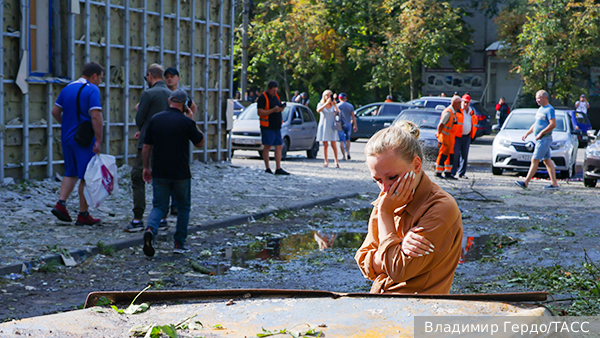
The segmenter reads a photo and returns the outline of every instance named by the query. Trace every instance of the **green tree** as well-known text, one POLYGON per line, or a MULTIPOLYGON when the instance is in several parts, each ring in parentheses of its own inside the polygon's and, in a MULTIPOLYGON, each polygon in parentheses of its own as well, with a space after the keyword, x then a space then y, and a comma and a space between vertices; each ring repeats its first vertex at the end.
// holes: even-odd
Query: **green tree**
POLYGON ((471 39, 472 29, 462 18, 468 14, 460 7, 453 8, 450 3, 431 0, 384 0, 383 7, 390 16, 389 25, 384 31, 385 42, 378 48, 384 50, 374 55, 383 55, 390 65, 383 68, 376 68, 373 74, 373 83, 394 85, 394 79, 403 73, 408 74, 411 100, 417 96, 421 88, 420 73, 422 66, 429 67, 438 67, 443 57, 448 57, 451 64, 457 71, 464 70, 467 66, 465 62, 469 55, 469 47, 472 43, 471 39), (393 78, 389 77, 389 72, 395 72, 393 78))
POLYGON ((567 105, 570 95, 576 95, 584 90, 578 84, 583 76, 585 68, 591 64, 597 52, 597 47, 599 40, 600 8, 591 0, 576 1, 568 0, 530 0, 526 3, 518 2, 512 7, 502 11, 496 21, 499 25, 499 37, 508 42, 507 54, 512 57, 515 66, 514 71, 521 74, 524 81, 525 92, 533 93, 540 89, 546 89, 551 96, 561 100, 567 105))

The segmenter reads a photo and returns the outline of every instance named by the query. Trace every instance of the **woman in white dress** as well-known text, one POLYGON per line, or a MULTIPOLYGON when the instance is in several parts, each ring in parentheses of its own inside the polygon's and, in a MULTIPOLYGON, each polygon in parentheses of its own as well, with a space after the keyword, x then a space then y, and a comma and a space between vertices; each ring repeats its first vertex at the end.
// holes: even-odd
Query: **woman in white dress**
POLYGON ((317 106, 317 110, 320 114, 319 124, 317 130, 316 140, 323 143, 324 149, 324 166, 328 167, 328 145, 330 142, 333 151, 336 167, 339 168, 339 165, 337 153, 337 141, 339 141, 338 131, 334 127, 335 116, 339 114, 339 110, 333 98, 333 94, 331 90, 325 90, 322 95, 322 99, 317 106))

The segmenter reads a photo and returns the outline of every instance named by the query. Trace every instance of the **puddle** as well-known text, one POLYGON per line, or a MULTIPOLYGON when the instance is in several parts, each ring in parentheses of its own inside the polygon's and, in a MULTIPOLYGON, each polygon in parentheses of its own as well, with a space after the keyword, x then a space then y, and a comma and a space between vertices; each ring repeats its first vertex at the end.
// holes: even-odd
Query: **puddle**
POLYGON ((366 233, 338 233, 313 232, 305 234, 298 234, 280 238, 271 238, 264 240, 255 242, 248 246, 240 248, 227 247, 222 257, 230 261, 233 266, 247 267, 247 261, 254 260, 268 260, 289 261, 309 254, 313 252, 321 251, 333 248, 343 248, 358 249, 364 240, 366 233))
POLYGON ((504 235, 500 235, 481 234, 477 235, 464 235, 463 238, 461 258, 458 263, 462 263, 479 260, 483 258, 488 258, 495 259, 494 255, 501 253, 502 248, 513 245, 519 242, 520 240, 504 235))

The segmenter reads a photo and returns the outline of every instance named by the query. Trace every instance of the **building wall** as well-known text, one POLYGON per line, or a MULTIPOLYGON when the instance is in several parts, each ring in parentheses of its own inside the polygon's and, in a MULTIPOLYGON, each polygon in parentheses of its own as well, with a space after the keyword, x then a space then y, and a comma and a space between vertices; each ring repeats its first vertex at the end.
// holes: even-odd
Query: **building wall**
POLYGON ((197 123, 207 136, 204 149, 194 149, 194 157, 202 161, 215 161, 226 160, 228 155, 225 107, 227 98, 232 97, 233 0, 104 0, 98 1, 80 0, 72 5, 70 0, 3 0, 3 52, 0 57, 3 79, 0 90, 3 102, 0 106, 0 177, 35 178, 51 177, 57 172, 62 174, 62 155, 60 139, 60 126, 51 116, 50 112, 61 89, 68 83, 78 78, 85 63, 93 60, 105 67, 105 76, 100 88, 103 98, 104 135, 103 152, 116 156, 121 164, 130 161, 137 151, 134 136, 136 130, 134 108, 146 86, 143 78, 149 65, 153 63, 179 68, 181 76, 180 86, 186 89, 198 106, 197 123), (50 36, 52 70, 45 74, 25 72, 28 85, 28 94, 14 84, 24 54, 35 48, 36 33, 45 30, 50 36), (44 1, 51 4, 47 20, 37 20, 36 15, 44 1), (48 27, 40 26, 45 21, 48 27))

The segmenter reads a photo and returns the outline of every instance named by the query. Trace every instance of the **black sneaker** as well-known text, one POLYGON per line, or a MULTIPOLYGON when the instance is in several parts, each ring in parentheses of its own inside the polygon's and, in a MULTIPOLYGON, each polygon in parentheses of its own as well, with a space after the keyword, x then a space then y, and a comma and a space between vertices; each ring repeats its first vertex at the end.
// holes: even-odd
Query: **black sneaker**
POLYGON ((347 160, 351 160, 351 157, 349 153, 347 156, 347 160))
POLYGON ((144 228, 144 223, 143 221, 135 222, 132 220, 127 226, 124 230, 124 232, 127 232, 132 233, 142 231, 144 228))
POLYGON ((190 249, 183 244, 176 242, 175 243, 175 244, 173 252, 175 254, 184 254, 191 251, 191 249, 190 249))
POLYGON ((267 168, 265 171, 265 173, 272 174, 273 174, 273 173, 270 168, 267 168))
POLYGON ((457 180, 458 179, 454 176, 450 174, 445 174, 445 179, 453 180, 457 180))
POLYGON ((159 225, 158 230, 161 231, 165 231, 169 229, 168 221, 165 219, 161 219, 159 225))
POLYGON ((465 175, 460 175, 459 178, 464 179, 469 179, 469 177, 465 175))
POLYGON ((275 175, 290 175, 290 173, 289 173, 284 170, 280 168, 281 169, 277 169, 275 172, 275 175))
POLYGON ((523 189, 528 189, 528 187, 525 183, 524 181, 515 181, 514 183, 518 186, 522 188, 523 189))
POLYGON ((153 247, 153 240, 154 236, 151 230, 149 228, 144 234, 144 242, 143 251, 146 256, 153 257, 155 253, 155 249, 153 247))
POLYGON ((176 216, 178 213, 178 208, 176 207, 171 207, 171 209, 170 214, 174 216, 176 216))
POLYGON ((440 179, 444 179, 444 177, 441 173, 437 173, 436 172, 435 177, 440 179))

